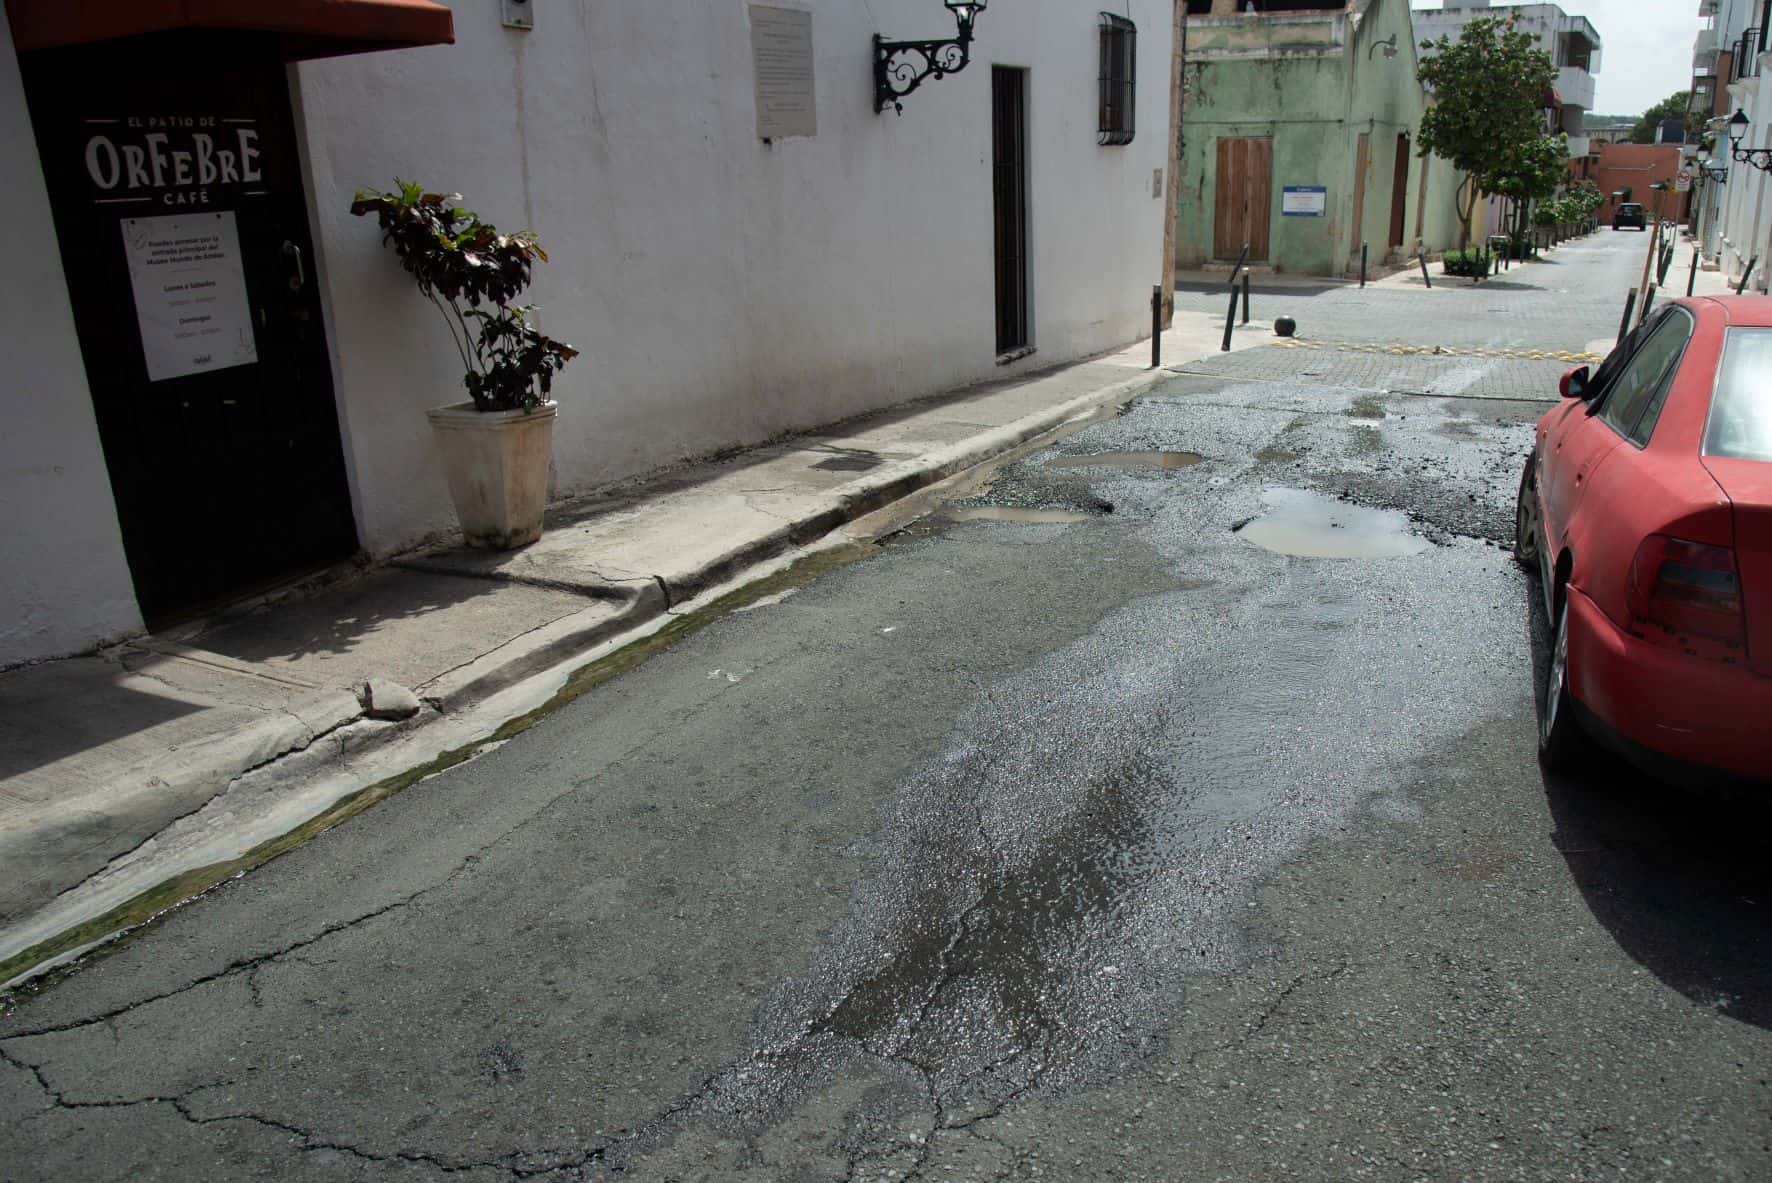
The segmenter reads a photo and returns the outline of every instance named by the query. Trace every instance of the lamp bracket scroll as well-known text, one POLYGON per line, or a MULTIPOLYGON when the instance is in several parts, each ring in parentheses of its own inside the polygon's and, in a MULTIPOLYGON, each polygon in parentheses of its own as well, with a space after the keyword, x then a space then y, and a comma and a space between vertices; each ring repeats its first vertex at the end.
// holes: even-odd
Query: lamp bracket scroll
POLYGON ((938 79, 961 71, 969 62, 975 15, 986 8, 988 0, 944 0, 944 5, 956 14, 956 36, 948 39, 892 41, 874 35, 875 110, 878 114, 889 106, 902 116, 902 99, 917 89, 926 78, 938 79))
POLYGON ((1738 109, 1728 122, 1728 128, 1731 138, 1731 156, 1734 161, 1748 164, 1762 171, 1772 171, 1772 148, 1746 148, 1741 146, 1740 140, 1746 136, 1751 125, 1751 121, 1743 109, 1738 109))
POLYGON ((1760 171, 1772 171, 1772 148, 1746 148, 1734 143, 1731 147, 1732 160, 1750 165, 1760 171))

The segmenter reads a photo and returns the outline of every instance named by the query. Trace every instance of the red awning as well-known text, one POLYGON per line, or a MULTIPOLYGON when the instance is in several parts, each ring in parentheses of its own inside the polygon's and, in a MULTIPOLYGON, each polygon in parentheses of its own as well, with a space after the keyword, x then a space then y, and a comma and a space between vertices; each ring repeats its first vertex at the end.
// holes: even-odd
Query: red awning
POLYGON ((454 43, 452 13, 435 0, 5 0, 17 50, 23 52, 182 29, 262 32, 276 35, 286 61, 396 48, 454 43))

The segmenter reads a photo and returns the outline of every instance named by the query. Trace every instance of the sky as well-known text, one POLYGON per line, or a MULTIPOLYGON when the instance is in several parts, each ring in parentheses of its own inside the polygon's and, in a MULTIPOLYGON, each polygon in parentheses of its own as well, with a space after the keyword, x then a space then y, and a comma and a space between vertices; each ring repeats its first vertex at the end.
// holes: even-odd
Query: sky
MULTIPOLYGON (((1698 0, 1556 0, 1567 14, 1585 16, 1597 31, 1603 47, 1600 73, 1595 76, 1596 94, 1593 111, 1604 114, 1635 115, 1672 94, 1690 88, 1692 46, 1699 28, 1698 0)), ((1444 6, 1440 3, 1414 0, 1412 9, 1432 9, 1444 6)))

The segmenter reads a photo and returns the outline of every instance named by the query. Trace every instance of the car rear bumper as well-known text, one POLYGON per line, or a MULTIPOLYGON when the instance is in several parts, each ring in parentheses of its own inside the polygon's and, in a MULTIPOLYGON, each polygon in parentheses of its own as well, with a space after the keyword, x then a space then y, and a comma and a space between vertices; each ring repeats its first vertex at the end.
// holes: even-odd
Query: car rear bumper
POLYGON ((1730 782, 1728 786, 1772 791, 1772 680, 1742 668, 1686 656, 1625 633, 1580 590, 1568 588, 1570 685, 1588 728, 1657 775, 1680 782, 1730 782))

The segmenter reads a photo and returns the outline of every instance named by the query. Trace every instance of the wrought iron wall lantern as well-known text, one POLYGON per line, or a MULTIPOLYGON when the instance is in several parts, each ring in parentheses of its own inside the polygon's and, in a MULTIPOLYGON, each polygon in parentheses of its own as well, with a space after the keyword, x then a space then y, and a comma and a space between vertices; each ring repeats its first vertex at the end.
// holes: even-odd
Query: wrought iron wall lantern
POLYGON ((1397 58, 1399 52, 1398 43, 1398 35, 1394 32, 1389 38, 1377 41, 1370 46, 1368 52, 1368 59, 1371 60, 1374 52, 1382 49, 1384 57, 1388 60, 1397 58))
POLYGON ((1697 166, 1702 175, 1711 182, 1722 183, 1727 179, 1727 165, 1716 161, 1699 161, 1697 166))
POLYGON ((1772 171, 1772 148, 1744 148, 1733 139, 1740 136, 1751 122, 1740 108, 1730 120, 1729 125, 1732 139, 1731 154, 1733 160, 1748 164, 1762 171, 1772 171))
POLYGON ((876 112, 882 112, 889 106, 902 115, 901 99, 912 92, 927 78, 939 78, 961 71, 968 63, 974 21, 978 13, 986 9, 988 0, 943 0, 945 6, 954 13, 957 27, 956 37, 947 40, 888 41, 874 35, 875 57, 876 112))

